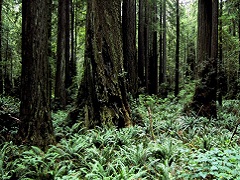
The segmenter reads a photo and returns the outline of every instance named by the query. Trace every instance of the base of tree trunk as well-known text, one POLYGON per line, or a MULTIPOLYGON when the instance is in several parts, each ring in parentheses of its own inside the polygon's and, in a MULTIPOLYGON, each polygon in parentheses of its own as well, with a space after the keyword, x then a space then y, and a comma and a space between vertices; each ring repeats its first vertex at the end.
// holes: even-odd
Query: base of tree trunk
POLYGON ((217 118, 217 114, 216 101, 212 100, 213 99, 212 97, 216 96, 215 94, 206 88, 205 88, 200 85, 196 87, 192 102, 185 107, 184 111, 188 114, 191 112, 193 112, 196 116, 200 116, 210 118, 217 118))

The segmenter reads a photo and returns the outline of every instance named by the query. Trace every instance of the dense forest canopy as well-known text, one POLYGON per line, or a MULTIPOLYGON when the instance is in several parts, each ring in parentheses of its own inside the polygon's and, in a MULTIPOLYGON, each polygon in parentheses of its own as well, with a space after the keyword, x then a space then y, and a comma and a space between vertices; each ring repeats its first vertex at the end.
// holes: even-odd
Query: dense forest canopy
POLYGON ((81 0, 0 0, 0 179, 239 179, 239 140, 240 136, 238 128, 240 121, 240 1, 234 0, 81 0))

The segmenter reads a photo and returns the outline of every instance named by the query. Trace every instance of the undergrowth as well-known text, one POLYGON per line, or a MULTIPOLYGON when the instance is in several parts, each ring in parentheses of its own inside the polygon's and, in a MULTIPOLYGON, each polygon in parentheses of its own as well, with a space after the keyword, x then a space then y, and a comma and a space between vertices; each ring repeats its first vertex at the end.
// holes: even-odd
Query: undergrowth
POLYGON ((137 102, 132 103, 133 118, 135 122, 135 126, 118 130, 116 128, 98 127, 94 129, 88 130, 83 127, 81 122, 77 123, 71 128, 66 126, 65 119, 67 112, 61 111, 53 113, 53 121, 58 142, 56 146, 51 146, 46 153, 34 146, 29 147, 23 146, 17 147, 11 142, 2 143, 0 147, 0 179, 43 180, 49 180, 102 179, 106 180, 119 179, 159 179, 166 180, 175 179, 179 180, 206 179, 240 179, 240 162, 239 131, 233 134, 239 120, 239 113, 240 101, 224 101, 223 107, 219 108, 218 119, 207 119, 202 117, 186 116, 182 113, 183 104, 183 100, 179 101, 173 97, 162 99, 152 96, 146 96, 142 95, 137 102))

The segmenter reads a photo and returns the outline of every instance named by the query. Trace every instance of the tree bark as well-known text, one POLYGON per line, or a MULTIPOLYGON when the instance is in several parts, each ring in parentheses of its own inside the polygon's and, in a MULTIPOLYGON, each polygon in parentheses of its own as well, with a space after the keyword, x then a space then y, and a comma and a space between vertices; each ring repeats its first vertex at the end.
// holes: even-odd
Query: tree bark
POLYGON ((160 24, 159 42, 159 84, 161 85, 163 82, 163 1, 160 1, 160 13, 159 17, 160 16, 159 20, 160 20, 159 24, 160 24))
POLYGON ((0 0, 0 94, 3 94, 3 72, 2 57, 2 8, 3 0, 0 0))
MULTIPOLYGON (((218 69, 219 67, 218 72, 218 97, 217 95, 219 105, 222 106, 223 104, 222 105, 223 86, 222 88, 223 84, 223 28, 222 19, 220 19, 219 22, 219 32, 220 30, 219 35, 219 60, 218 69)), ((219 16, 222 17, 223 13, 223 1, 221 0, 220 3, 220 12, 219 16)))
POLYGON ((145 15, 144 22, 145 20, 144 29, 144 48, 145 64, 145 82, 146 92, 149 93, 149 4, 148 0, 146 0, 145 3, 145 15))
POLYGON ((20 115, 21 124, 20 125, 18 134, 19 136, 19 143, 24 144, 28 144, 37 146, 45 150, 49 144, 54 144, 55 140, 53 132, 53 127, 51 119, 49 92, 48 79, 49 72, 48 69, 49 67, 47 54, 48 54, 48 10, 49 6, 48 5, 47 0, 34 0, 30 1, 26 0, 22 0, 22 19, 23 17, 22 26, 22 79, 20 115))
MULTIPOLYGON (((48 11, 48 60, 50 63, 51 59, 54 59, 52 49, 52 19, 53 3, 52 5, 53 1, 54 0, 48 0, 48 8, 49 6, 48 11)), ((48 99, 50 99, 50 103, 51 103, 51 99, 53 83, 54 81, 52 77, 52 68, 49 62, 48 74, 49 72, 48 79, 49 77, 48 82, 48 97, 49 95, 48 99)))
POLYGON ((144 41, 144 36, 145 14, 145 0, 139 0, 139 17, 138 34, 138 71, 139 83, 139 87, 143 87, 144 86, 145 78, 145 57, 144 48, 145 50, 144 41))
POLYGON ((175 97, 177 97, 179 93, 179 51, 180 35, 180 22, 179 5, 179 0, 177 0, 176 3, 176 18, 177 16, 176 21, 176 53, 175 70, 175 90, 174 94, 175 92, 175 97))
POLYGON ((75 76, 76 78, 77 73, 76 60, 75 43, 76 39, 75 32, 75 26, 74 28, 75 22, 75 5, 73 1, 74 0, 71 0, 71 29, 71 57, 69 66, 70 70, 70 75, 71 79, 70 84, 71 86, 74 82, 73 83, 75 76))
POLYGON ((121 0, 114 0, 110 1, 106 0, 88 0, 87 20, 86 31, 86 37, 84 71, 83 79, 80 85, 78 96, 77 109, 70 114, 70 118, 76 118, 80 108, 84 110, 85 124, 88 128, 91 128, 100 125, 115 125, 120 128, 131 125, 130 108, 127 99, 127 94, 125 84, 125 79, 123 67, 123 54, 121 28, 121 0))
POLYGON ((204 116, 208 118, 214 117, 215 119, 217 116, 216 102, 217 82, 217 66, 218 32, 218 0, 209 1, 207 0, 199 0, 199 5, 198 34, 198 65, 201 61, 202 68, 201 69, 201 73, 199 73, 199 77, 201 78, 199 83, 196 87, 194 96, 191 105, 191 109, 196 112, 196 114, 200 116, 204 116))
MULTIPOLYGON (((240 1, 238 4, 238 34, 239 38, 238 36, 239 39, 239 43, 240 41, 240 1)), ((239 49, 238 58, 239 63, 238 66, 239 66, 238 69, 239 74, 238 79, 239 82, 240 80, 240 51, 239 49)))
POLYGON ((137 65, 136 52, 136 0, 123 0, 122 20, 123 40, 123 48, 124 64, 124 68, 127 73, 126 79, 127 81, 127 86, 128 92, 129 92, 135 97, 137 93, 138 88, 137 83, 138 76, 137 73, 137 68, 136 63, 137 65))
POLYGON ((58 28, 57 49, 57 65, 55 87, 55 101, 57 104, 58 108, 62 108, 63 110, 66 106, 67 102, 67 94, 66 89, 67 85, 66 84, 67 80, 66 73, 68 72, 67 65, 68 61, 69 63, 69 17, 68 19, 69 14, 69 10, 68 1, 70 0, 59 0, 58 11, 58 28))
POLYGON ((199 78, 201 77, 200 72, 201 74, 202 70, 206 64, 206 62, 210 57, 211 41, 212 17, 212 1, 206 0, 198 0, 198 44, 197 49, 198 47, 197 56, 197 77, 199 78))
POLYGON ((168 92, 167 91, 165 83, 166 83, 166 71, 167 53, 167 35, 166 30, 167 32, 166 14, 166 0, 162 0, 162 25, 161 32, 162 44, 161 42, 162 47, 160 51, 163 51, 159 53, 163 54, 160 60, 160 92, 163 97, 166 97, 168 92))
POLYGON ((149 70, 150 68, 149 75, 149 94, 153 94, 157 95, 158 93, 159 84, 158 79, 158 56, 157 47, 158 49, 157 42, 157 3, 155 0, 152 5, 152 11, 151 15, 152 23, 151 33, 152 39, 151 52, 151 56, 149 64, 149 70))

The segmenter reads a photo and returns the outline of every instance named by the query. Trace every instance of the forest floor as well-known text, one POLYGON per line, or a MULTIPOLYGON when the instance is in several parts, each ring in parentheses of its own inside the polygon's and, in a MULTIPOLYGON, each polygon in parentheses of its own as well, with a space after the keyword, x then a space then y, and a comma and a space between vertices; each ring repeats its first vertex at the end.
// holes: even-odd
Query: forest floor
MULTIPOLYGON (((140 95, 138 102, 132 102, 132 109, 134 116, 134 121, 138 124, 131 127, 118 130, 113 127, 101 127, 90 130, 86 130, 80 122, 75 124, 71 128, 64 125, 67 112, 61 111, 52 114, 56 134, 58 138, 58 144, 50 147, 48 151, 44 152, 36 147, 15 146, 12 142, 4 142, 0 138, 1 142, 0 150, 0 179, 43 180, 48 180, 52 179, 56 180, 99 179, 110 180, 114 179, 118 180, 123 179, 129 180, 134 179, 159 179, 164 180, 177 179, 181 180, 204 179, 240 179, 240 132, 238 129, 239 117, 238 113, 240 105, 240 100, 225 100, 222 107, 218 107, 218 119, 206 119, 206 118, 186 115, 182 113, 184 105, 189 98, 183 91, 182 98, 177 100, 173 97, 162 99, 152 96, 140 95)), ((16 132, 12 130, 13 135, 16 132)))

